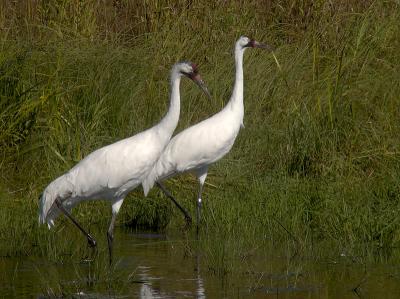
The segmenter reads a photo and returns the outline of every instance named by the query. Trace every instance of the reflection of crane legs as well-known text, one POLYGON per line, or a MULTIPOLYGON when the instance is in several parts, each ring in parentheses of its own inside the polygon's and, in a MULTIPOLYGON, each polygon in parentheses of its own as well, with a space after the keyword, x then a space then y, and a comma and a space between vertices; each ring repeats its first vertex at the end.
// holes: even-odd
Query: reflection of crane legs
POLYGON ((141 299, 150 299, 155 298, 154 295, 153 291, 149 283, 144 283, 141 285, 139 297, 141 299))
POLYGON ((197 282, 196 294, 196 298, 199 299, 204 299, 206 298, 205 294, 205 290, 203 280, 200 275, 200 256, 197 252, 196 257, 196 266, 195 268, 197 273, 196 284, 197 282))
POLYGON ((168 296, 160 290, 156 290, 159 288, 153 286, 151 282, 151 278, 147 275, 146 267, 144 267, 145 269, 144 271, 139 273, 141 285, 140 287, 139 296, 140 299, 147 299, 162 298, 166 297, 170 298, 170 296, 168 296))

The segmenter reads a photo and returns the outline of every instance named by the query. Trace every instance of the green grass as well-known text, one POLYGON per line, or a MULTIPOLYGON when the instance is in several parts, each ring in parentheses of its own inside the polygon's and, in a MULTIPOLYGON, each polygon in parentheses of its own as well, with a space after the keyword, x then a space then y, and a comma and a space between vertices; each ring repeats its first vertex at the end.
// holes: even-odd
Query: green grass
MULTIPOLYGON (((220 110, 229 98, 232 89, 234 70, 232 50, 235 39, 243 33, 277 47, 275 53, 279 67, 271 53, 250 49, 245 55, 245 129, 241 131, 231 153, 211 168, 204 192, 203 232, 232 236, 254 245, 260 238, 291 239, 273 219, 278 219, 306 247, 319 242, 330 242, 350 250, 364 248, 388 252, 399 244, 400 220, 400 147, 399 143, 400 121, 399 47, 400 25, 399 4, 395 1, 364 1, 340 2, 283 1, 281 5, 267 2, 250 1, 245 4, 229 1, 211 7, 201 0, 188 8, 184 2, 163 7, 155 2, 118 2, 120 6, 98 6, 96 1, 65 1, 61 2, 7 6, 0 17, 1 30, 0 45, 0 251, 3 256, 34 254, 56 256, 65 253, 82 254, 59 234, 65 230, 78 242, 85 241, 67 221, 61 220, 53 232, 37 225, 37 198, 46 185, 95 149, 148 128, 160 119, 168 107, 168 76, 172 63, 184 59, 200 64, 200 71, 213 96, 211 104, 193 84, 185 80, 181 87, 182 101, 181 117, 177 132, 220 110)), ((183 225, 182 217, 158 191, 153 191, 146 200, 138 188, 126 201, 118 219, 120 224, 127 223, 160 229, 174 229, 183 225)), ((107 227, 110 210, 107 204, 90 202, 73 211, 85 226, 107 227)), ((169 181, 167 185, 194 216, 197 184, 194 178, 186 175, 169 181)))

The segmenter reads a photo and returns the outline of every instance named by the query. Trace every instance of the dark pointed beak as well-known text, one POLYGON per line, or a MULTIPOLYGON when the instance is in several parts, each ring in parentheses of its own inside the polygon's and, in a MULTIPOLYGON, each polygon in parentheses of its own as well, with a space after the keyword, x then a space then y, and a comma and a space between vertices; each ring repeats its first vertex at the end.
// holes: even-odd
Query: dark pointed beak
POLYGON ((189 77, 202 89, 202 91, 209 97, 207 98, 212 99, 210 92, 209 92, 207 87, 205 83, 202 79, 200 75, 199 74, 195 74, 195 75, 189 77))
POLYGON ((266 49, 264 50, 274 51, 275 49, 271 46, 267 44, 261 43, 257 41, 253 40, 251 40, 243 47, 257 48, 266 49))
POLYGON ((264 49, 271 51, 272 51, 276 50, 271 46, 267 44, 262 43, 255 41, 253 43, 253 47, 264 49))

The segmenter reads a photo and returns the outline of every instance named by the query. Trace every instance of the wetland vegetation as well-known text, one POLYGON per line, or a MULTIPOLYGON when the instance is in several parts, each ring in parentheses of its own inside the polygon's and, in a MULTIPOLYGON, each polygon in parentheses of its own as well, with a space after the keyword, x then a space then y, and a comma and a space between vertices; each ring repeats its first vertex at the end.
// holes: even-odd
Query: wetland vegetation
MULTIPOLYGON (((168 104, 168 77, 171 64, 183 59, 197 63, 213 97, 212 103, 190 84, 182 83, 181 117, 177 132, 220 110, 230 97, 234 78, 233 45, 238 36, 246 34, 274 46, 276 59, 269 53, 260 51, 246 53, 244 62, 245 90, 245 125, 229 155, 211 167, 204 191, 204 208, 200 247, 209 272, 221 278, 235 272, 237 261, 273 244, 280 244, 303 256, 350 255, 359 263, 387 262, 398 263, 398 248, 400 240, 400 3, 394 0, 380 1, 303 0, 263 1, 105 1, 2 1, 0 8, 0 255, 8 258, 37 257, 52 261, 78 260, 88 254, 85 238, 62 216, 53 230, 38 226, 37 215, 38 197, 46 185, 95 149, 131 135, 151 126, 163 116, 168 104), (284 226, 298 241, 293 241, 280 225, 284 226), (322 253, 319 248, 330 248, 322 253)), ((185 225, 181 215, 160 192, 154 189, 146 199, 139 187, 125 201, 118 219, 119 226, 173 232, 185 225)), ((89 230, 107 226, 109 206, 101 202, 88 202, 76 208, 73 213, 89 230)), ((167 186, 183 205, 194 214, 197 183, 194 177, 184 175, 168 181, 167 186)), ((106 237, 98 234, 99 248, 106 248, 106 237)), ((399 270, 392 272, 394 279, 399 279, 399 270)), ((107 251, 100 249, 100 261, 107 251)))

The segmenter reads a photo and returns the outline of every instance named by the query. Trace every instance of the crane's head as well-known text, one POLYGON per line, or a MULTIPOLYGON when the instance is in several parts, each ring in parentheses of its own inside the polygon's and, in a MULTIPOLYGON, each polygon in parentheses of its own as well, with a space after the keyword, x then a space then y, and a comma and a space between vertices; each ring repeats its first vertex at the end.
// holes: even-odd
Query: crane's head
POLYGON ((271 51, 275 50, 270 46, 266 44, 262 43, 259 42, 253 39, 251 39, 245 36, 242 36, 237 40, 236 45, 240 47, 240 49, 251 48, 258 48, 265 49, 271 51))
POLYGON ((187 77, 197 84, 210 99, 212 97, 211 96, 205 83, 202 79, 198 71, 198 69, 197 65, 191 62, 187 61, 183 62, 181 62, 177 64, 178 70, 180 74, 185 76, 187 77))

